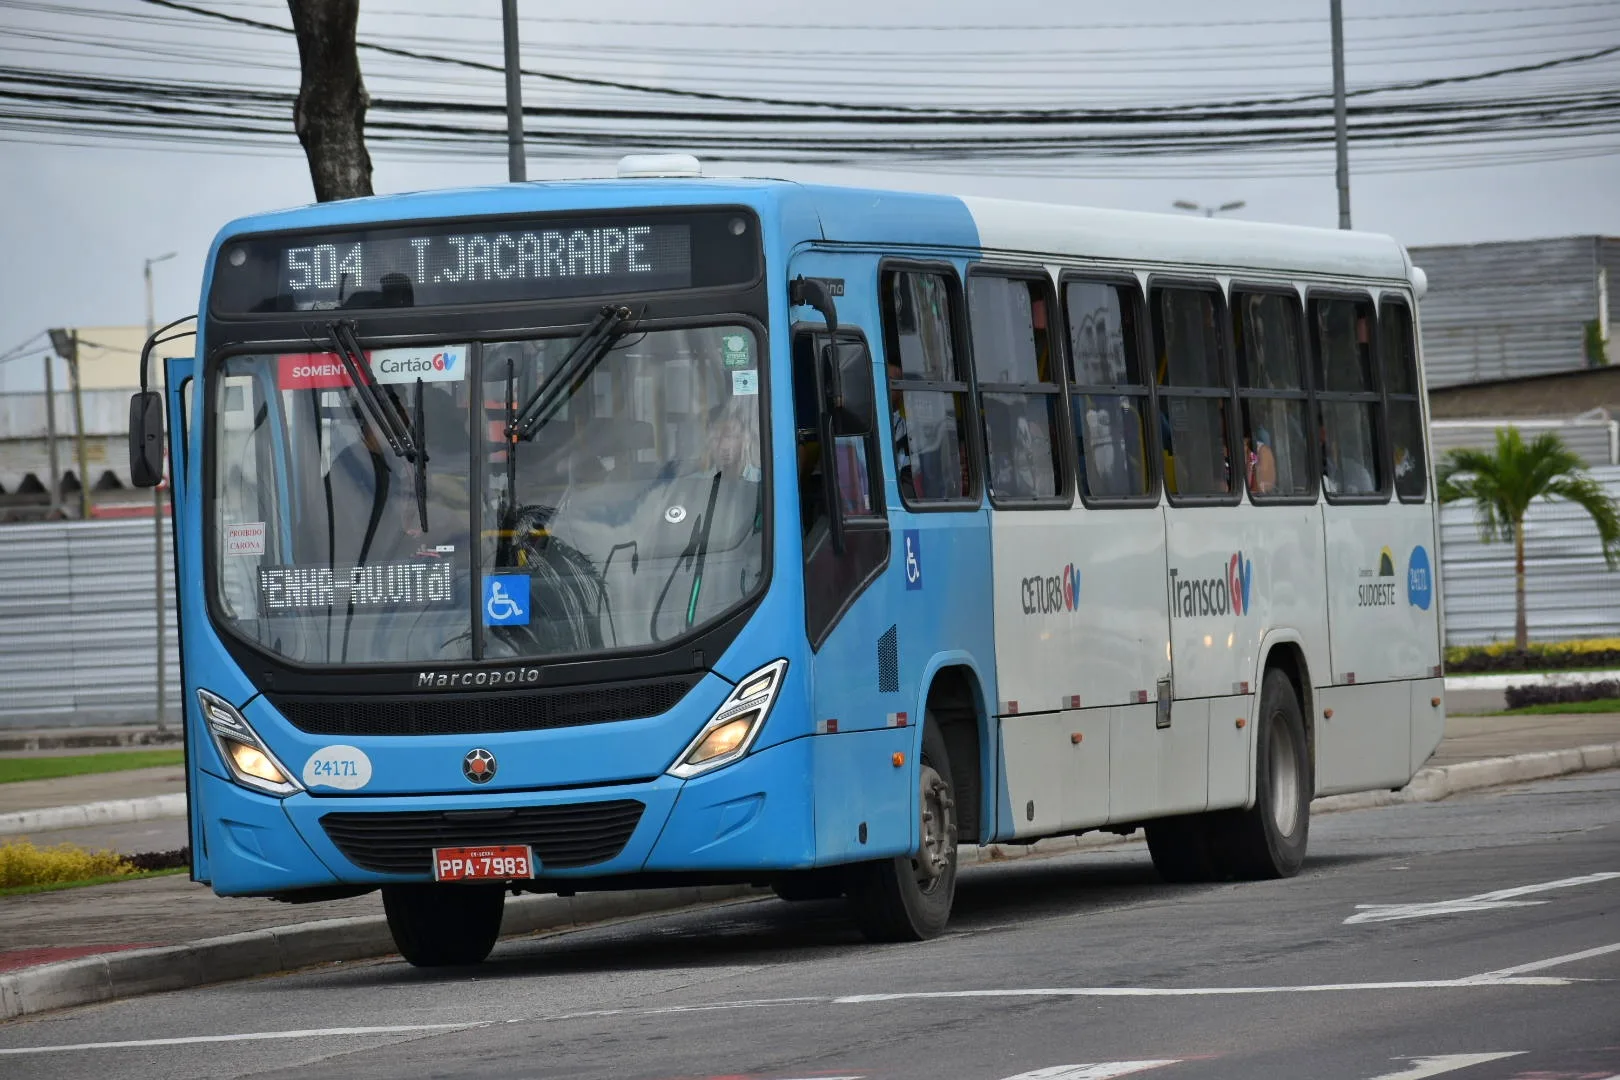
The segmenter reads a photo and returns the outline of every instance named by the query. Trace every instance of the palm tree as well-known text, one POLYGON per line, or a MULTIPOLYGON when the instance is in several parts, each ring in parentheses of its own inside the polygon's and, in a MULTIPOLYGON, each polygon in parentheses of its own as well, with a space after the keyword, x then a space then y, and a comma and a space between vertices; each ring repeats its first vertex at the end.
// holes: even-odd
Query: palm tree
POLYGON ((1444 503, 1465 499, 1475 500, 1475 518, 1482 541, 1489 543, 1510 531, 1515 545, 1515 647, 1522 653, 1527 647, 1523 518, 1536 497, 1565 499, 1584 508, 1597 526, 1604 556, 1610 570, 1620 564, 1620 504, 1606 494, 1602 486, 1585 473, 1583 461, 1554 433, 1544 433, 1527 445, 1516 427, 1497 429, 1495 453, 1472 449, 1451 450, 1437 472, 1439 499, 1444 503))

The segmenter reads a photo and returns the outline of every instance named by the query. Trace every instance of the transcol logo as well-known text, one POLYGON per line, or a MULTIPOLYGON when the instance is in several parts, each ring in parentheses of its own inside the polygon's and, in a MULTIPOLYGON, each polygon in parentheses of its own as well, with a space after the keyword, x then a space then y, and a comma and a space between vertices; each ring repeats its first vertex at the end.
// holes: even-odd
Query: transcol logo
POLYGON ((1240 617, 1250 610, 1252 589, 1252 560, 1245 559, 1240 551, 1229 558, 1223 576, 1203 578, 1183 577, 1179 568, 1170 568, 1171 609, 1174 617, 1189 618, 1232 614, 1240 617))

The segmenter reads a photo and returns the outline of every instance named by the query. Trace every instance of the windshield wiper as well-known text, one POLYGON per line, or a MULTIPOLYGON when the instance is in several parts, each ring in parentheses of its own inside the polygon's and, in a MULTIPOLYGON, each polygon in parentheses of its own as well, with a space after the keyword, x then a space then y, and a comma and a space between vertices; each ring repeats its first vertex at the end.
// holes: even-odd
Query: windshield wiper
POLYGON ((351 390, 371 422, 381 433, 394 455, 412 464, 415 472, 414 488, 422 531, 427 532, 426 466, 428 459, 423 442, 424 420, 422 379, 417 379, 414 424, 391 387, 386 388, 386 402, 372 374, 352 322, 330 322, 325 329, 349 377, 351 390))
POLYGON ((509 443, 516 439, 531 441, 567 398, 572 396, 592 373, 606 355, 615 341, 624 333, 631 314, 629 307, 605 306, 576 341, 557 369, 540 383, 515 415, 509 414, 506 434, 509 443))

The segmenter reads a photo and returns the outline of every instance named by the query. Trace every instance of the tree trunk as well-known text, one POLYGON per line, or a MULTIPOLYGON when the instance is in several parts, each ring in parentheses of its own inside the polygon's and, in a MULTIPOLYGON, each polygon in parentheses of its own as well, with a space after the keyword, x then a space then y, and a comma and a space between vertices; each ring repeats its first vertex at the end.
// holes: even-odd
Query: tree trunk
POLYGON ((1515 555, 1515 646, 1520 653, 1526 651, 1528 642, 1526 602, 1525 592, 1526 580, 1523 527, 1523 519, 1519 518, 1513 524, 1515 555))
POLYGON ((364 116, 370 100, 363 85, 356 48, 356 28, 359 0, 288 0, 301 61, 301 84, 294 111, 295 130, 305 150, 317 202, 372 195, 371 163, 364 141, 364 116))

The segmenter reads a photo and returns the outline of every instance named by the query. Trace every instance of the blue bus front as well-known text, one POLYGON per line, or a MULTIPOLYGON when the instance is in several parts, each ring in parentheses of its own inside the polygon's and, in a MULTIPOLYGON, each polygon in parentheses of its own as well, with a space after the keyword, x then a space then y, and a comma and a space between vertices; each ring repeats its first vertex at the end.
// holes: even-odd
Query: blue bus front
MULTIPOLYGON (((211 255, 187 425, 176 434, 181 605, 190 746, 194 873, 223 894, 324 895, 445 875, 434 852, 527 846, 543 887, 664 875, 758 878, 848 856, 817 845, 812 793, 823 782, 849 789, 849 751, 822 752, 810 708, 795 475, 785 248, 797 225, 782 220, 771 186, 619 184, 507 188, 320 207, 237 224, 222 233, 211 255)), ((863 799, 894 823, 876 832, 864 858, 904 853, 916 811, 899 773, 868 786, 863 799)), ((874 731, 871 760, 886 763, 894 732, 874 731)))

